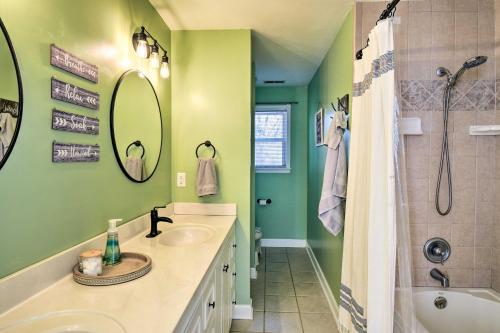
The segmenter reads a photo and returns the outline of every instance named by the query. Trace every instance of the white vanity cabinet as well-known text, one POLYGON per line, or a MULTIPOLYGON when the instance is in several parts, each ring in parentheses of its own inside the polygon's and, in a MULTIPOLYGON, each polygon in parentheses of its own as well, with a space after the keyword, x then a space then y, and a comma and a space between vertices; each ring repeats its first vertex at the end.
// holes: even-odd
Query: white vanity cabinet
POLYGON ((214 262, 207 273, 190 305, 183 316, 181 322, 177 325, 176 332, 193 333, 225 333, 229 332, 232 318, 233 304, 235 300, 235 231, 233 227, 220 249, 214 262))

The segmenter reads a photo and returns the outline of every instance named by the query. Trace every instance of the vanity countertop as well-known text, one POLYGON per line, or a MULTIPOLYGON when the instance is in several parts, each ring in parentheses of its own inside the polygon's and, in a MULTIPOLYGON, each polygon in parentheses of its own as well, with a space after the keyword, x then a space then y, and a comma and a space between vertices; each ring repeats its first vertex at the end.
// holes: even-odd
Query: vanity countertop
MULTIPOLYGON (((150 273, 136 280, 126 283, 112 286, 98 287, 85 286, 74 282, 71 274, 11 310, 0 316, 0 327, 12 322, 48 312, 71 309, 98 311, 114 317, 131 333, 139 332, 143 333, 172 332, 175 328, 216 256, 222 244, 236 220, 236 216, 173 215, 174 226, 186 224, 198 224, 212 226, 215 230, 214 236, 203 244, 183 247, 166 246, 159 243, 161 235, 153 239, 145 238, 146 230, 124 243, 120 244, 121 252, 136 252, 148 255, 152 258, 153 267, 150 273)), ((158 223, 159 230, 165 231, 172 226, 164 223, 158 223)))

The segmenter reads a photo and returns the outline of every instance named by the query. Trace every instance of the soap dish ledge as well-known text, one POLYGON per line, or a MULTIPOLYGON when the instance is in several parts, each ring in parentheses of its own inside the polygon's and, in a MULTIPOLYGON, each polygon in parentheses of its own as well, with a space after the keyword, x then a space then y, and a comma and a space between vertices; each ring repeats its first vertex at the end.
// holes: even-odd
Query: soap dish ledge
POLYGON ((485 135, 493 136, 500 135, 500 125, 475 125, 469 127, 469 134, 472 136, 487 136, 485 135))

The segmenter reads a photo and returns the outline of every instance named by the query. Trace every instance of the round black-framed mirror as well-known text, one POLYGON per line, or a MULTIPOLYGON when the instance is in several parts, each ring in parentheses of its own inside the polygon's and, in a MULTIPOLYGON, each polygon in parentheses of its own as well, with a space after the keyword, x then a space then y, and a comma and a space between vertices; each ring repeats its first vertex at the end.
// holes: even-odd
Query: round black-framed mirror
POLYGON ((0 28, 2 32, 0 36, 0 72, 2 72, 3 80, 0 86, 0 170, 3 167, 11 154, 16 142, 20 130, 23 107, 23 91, 21 75, 17 58, 14 48, 6 27, 0 16, 0 28))
POLYGON ((144 73, 135 69, 129 69, 121 75, 114 89, 111 102, 110 123, 111 136, 114 153, 120 168, 128 179, 137 183, 143 183, 150 179, 157 169, 161 155, 163 139, 163 125, 160 104, 154 86, 144 73))

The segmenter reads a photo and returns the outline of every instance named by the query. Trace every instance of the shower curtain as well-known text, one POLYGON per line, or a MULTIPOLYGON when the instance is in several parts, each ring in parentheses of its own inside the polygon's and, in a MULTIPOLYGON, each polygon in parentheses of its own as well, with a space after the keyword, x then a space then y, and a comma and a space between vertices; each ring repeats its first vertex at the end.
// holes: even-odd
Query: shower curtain
POLYGON ((339 328, 342 333, 361 332, 379 333, 402 332, 415 332, 415 319, 411 291, 411 277, 409 251, 408 215, 404 200, 406 196, 404 184, 401 180, 401 148, 397 127, 398 107, 395 93, 394 44, 392 18, 379 22, 369 34, 370 44, 363 52, 363 59, 355 62, 351 140, 351 153, 348 180, 342 271, 340 297, 339 328), (398 256, 398 274, 396 274, 396 260, 398 256))

